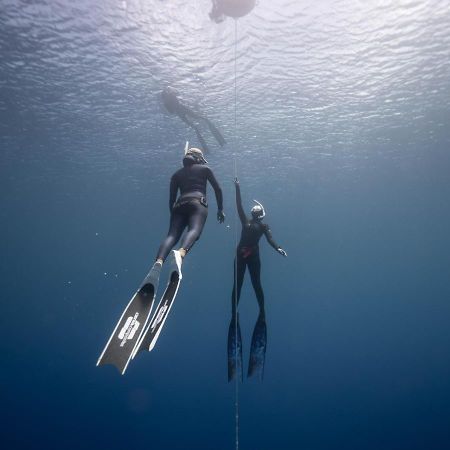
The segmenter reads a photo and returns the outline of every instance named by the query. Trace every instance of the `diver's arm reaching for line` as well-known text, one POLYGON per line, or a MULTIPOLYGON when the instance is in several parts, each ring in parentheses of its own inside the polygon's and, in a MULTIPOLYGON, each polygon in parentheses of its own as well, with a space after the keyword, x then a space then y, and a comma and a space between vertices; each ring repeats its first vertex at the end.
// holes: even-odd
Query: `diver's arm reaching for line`
POLYGON ((235 185, 236 193, 236 204, 240 220, 242 225, 245 225, 247 222, 247 218, 245 214, 244 210, 242 206, 242 202, 240 190, 240 186, 238 178, 236 177, 234 181, 235 185))
POLYGON ((216 179, 212 171, 208 167, 208 173, 207 178, 214 190, 216 198, 218 209, 217 215, 217 219, 219 223, 223 223, 225 219, 225 215, 223 212, 223 196, 222 191, 219 184, 216 179))
POLYGON ((270 229, 268 225, 267 224, 265 225, 264 234, 268 242, 277 252, 286 257, 287 255, 286 251, 281 248, 274 240, 270 229))

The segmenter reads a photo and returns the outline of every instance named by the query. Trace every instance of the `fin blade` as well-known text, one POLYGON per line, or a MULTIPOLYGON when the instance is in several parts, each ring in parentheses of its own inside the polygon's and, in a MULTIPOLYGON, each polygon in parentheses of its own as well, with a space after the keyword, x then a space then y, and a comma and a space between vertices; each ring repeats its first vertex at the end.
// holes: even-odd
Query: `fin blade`
POLYGON ((169 313, 173 305, 181 283, 182 275, 181 269, 182 259, 178 251, 172 251, 171 254, 169 279, 165 290, 150 322, 146 329, 142 335, 133 352, 132 357, 133 359, 142 350, 146 350, 150 351, 154 348, 169 313))
POLYGON ((97 362, 97 366, 109 364, 113 365, 123 374, 124 374, 131 359, 135 346, 139 340, 147 324, 150 317, 158 285, 160 268, 154 265, 126 307, 115 327, 97 362))
POLYGON ((256 376, 262 381, 264 373, 265 356, 267 344, 267 328, 266 323, 264 318, 259 317, 255 325, 253 333, 252 338, 249 362, 247 377, 256 376))
POLYGON ((242 340, 240 327, 239 322, 239 318, 236 325, 234 317, 230 322, 228 334, 228 381, 230 382, 238 376, 242 383, 243 377, 242 349, 242 340))

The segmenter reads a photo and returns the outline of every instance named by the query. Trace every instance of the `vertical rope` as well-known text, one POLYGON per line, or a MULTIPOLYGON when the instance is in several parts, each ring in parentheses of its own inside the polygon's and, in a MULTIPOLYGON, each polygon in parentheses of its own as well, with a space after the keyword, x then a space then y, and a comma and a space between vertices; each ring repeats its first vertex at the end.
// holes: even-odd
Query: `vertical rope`
MULTIPOLYGON (((237 178, 237 160, 236 156, 237 140, 237 21, 235 18, 234 49, 234 150, 233 154, 234 168, 234 177, 237 178)), ((235 343, 236 347, 235 358, 235 366, 237 371, 238 365, 238 353, 237 349, 238 337, 238 312, 237 292, 238 288, 237 283, 237 247, 238 243, 237 230, 238 225, 237 216, 237 210, 235 209, 234 219, 235 237, 235 248, 234 273, 234 281, 235 287, 234 291, 235 327, 235 343)), ((235 446, 236 450, 239 450, 239 382, 240 372, 235 375, 235 446)))

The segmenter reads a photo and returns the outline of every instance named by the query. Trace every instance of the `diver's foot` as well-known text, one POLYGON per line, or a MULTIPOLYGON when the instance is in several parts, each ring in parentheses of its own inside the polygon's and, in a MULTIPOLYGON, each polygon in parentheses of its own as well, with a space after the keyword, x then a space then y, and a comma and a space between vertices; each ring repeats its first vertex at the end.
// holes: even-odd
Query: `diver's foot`
POLYGON ((185 249, 181 247, 178 251, 182 259, 184 259, 184 256, 185 258, 187 252, 186 249, 185 249))
POLYGON ((155 293, 158 287, 160 274, 161 273, 163 260, 161 259, 157 259, 153 265, 147 277, 149 283, 153 284, 154 288, 155 293))

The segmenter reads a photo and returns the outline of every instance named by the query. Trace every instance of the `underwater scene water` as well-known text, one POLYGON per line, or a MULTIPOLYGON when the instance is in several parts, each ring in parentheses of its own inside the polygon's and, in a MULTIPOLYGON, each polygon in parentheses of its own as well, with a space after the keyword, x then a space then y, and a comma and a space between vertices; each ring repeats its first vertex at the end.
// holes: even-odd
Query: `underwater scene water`
MULTIPOLYGON (((227 382, 227 333, 230 320, 235 244, 241 228, 236 219, 233 179, 237 167, 246 212, 257 198, 263 205, 275 240, 287 251, 287 259, 276 253, 262 237, 260 247, 267 327, 267 347, 264 380, 245 377, 239 387, 239 447, 243 450, 439 450, 450 448, 450 2, 443 0, 320 0, 259 0, 252 11, 237 21, 227 16, 218 24, 209 17, 212 1, 152 0, 0 0, 0 289, 2 302, 1 442, 4 449, 76 449, 223 450, 236 448, 235 384, 227 382), (162 105, 161 91, 171 85, 184 104, 208 117, 227 140, 221 147, 205 124, 198 123, 209 150, 205 155, 224 191, 225 224, 217 224, 215 197, 208 187, 209 215, 203 234, 185 260, 180 290, 155 349, 134 359, 123 376, 112 366, 95 367, 97 360, 123 309, 153 263, 159 244, 168 231, 169 178, 181 165, 185 141, 201 146, 195 130, 162 105)), ((247 272, 239 309, 245 372, 258 306, 247 272)))

